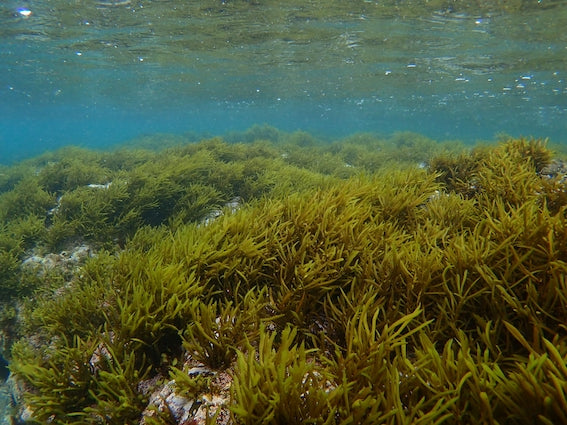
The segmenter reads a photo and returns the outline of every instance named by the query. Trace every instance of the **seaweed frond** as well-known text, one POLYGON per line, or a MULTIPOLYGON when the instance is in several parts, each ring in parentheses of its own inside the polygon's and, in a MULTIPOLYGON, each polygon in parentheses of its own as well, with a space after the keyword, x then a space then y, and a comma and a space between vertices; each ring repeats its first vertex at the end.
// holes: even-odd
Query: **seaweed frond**
POLYGON ((263 326, 260 333, 257 351, 250 345, 245 352, 239 351, 233 383, 231 387, 232 403, 229 408, 237 423, 246 424, 268 423, 275 424, 286 424, 297 423, 320 424, 330 423, 334 418, 334 411, 332 407, 333 391, 326 387, 326 372, 309 358, 315 352, 305 348, 303 344, 295 344, 297 329, 287 327, 279 333, 269 331, 263 326))
POLYGON ((212 301, 206 304, 197 300, 193 310, 191 321, 183 333, 183 347, 197 360, 214 369, 228 367, 232 362, 238 350, 243 348, 247 340, 257 340, 262 315, 266 302, 265 289, 258 294, 251 289, 245 296, 241 303, 212 301))

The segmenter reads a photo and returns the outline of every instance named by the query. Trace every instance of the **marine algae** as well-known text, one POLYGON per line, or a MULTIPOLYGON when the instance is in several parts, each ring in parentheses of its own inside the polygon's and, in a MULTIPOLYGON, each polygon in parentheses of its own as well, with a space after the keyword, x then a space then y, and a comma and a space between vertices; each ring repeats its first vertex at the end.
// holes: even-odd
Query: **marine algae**
MULTIPOLYGON (((157 165, 137 162, 131 175, 121 168, 109 181, 124 181, 127 195, 108 209, 82 186, 59 192, 60 199, 81 197, 108 212, 99 217, 88 211, 69 214, 69 220, 88 214, 105 230, 127 214, 121 202, 133 208, 136 219, 117 233, 104 230, 106 246, 114 239, 119 245, 88 260, 79 275, 58 288, 39 289, 26 305, 22 328, 35 336, 13 343, 10 368, 25 389, 23 396, 37 423, 139 423, 150 396, 139 388, 151 377, 175 379, 179 393, 206 404, 212 380, 185 378, 187 359, 231 375, 230 399, 221 407, 234 423, 390 424, 489 423, 565 423, 567 380, 567 239, 563 182, 557 177, 551 185, 542 171, 552 158, 543 141, 518 139, 467 151, 424 153, 425 168, 414 160, 372 171, 356 162, 360 152, 386 142, 372 141, 347 148, 298 142, 299 134, 289 144, 224 144, 220 139, 158 152, 157 165), (218 213, 212 218, 180 215, 190 186, 210 187, 218 213), (357 170, 346 174, 318 168, 316 157, 324 152, 344 155, 357 170), (285 153, 294 145, 312 158, 301 166, 287 164, 285 153), (319 182, 291 182, 290 175, 319 175, 319 182), (236 209, 217 204, 247 192, 236 209), (221 179, 205 172, 210 165, 219 167, 221 179), (195 157, 207 167, 185 161, 195 157), (169 160, 173 168, 159 172, 169 160), (284 183, 278 187, 278 166, 284 183), (257 168, 237 166, 242 161, 257 168)), ((2 252, 12 252, 14 270, 28 230, 5 242, 2 252)), ((177 423, 165 413, 147 419, 147 423, 177 423)), ((209 424, 220 419, 219 410, 210 413, 209 424)), ((31 219, 25 228, 35 228, 38 220, 31 219)))

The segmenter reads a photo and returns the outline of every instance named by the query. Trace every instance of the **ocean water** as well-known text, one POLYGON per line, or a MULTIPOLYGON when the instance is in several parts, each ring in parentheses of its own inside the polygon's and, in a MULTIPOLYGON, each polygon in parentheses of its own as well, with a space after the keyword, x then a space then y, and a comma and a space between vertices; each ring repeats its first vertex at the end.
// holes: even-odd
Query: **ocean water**
POLYGON ((229 131, 242 131, 255 124, 268 124, 287 131, 301 129, 330 139, 367 130, 387 135, 399 131, 415 131, 435 139, 492 140, 497 135, 546 137, 557 143, 567 142, 567 2, 561 0, 469 1, 450 0, 326 1, 224 0, 190 1, 172 0, 4 0, 0 5, 0 163, 8 163, 68 144, 101 148, 144 135, 157 133, 221 135, 229 131))

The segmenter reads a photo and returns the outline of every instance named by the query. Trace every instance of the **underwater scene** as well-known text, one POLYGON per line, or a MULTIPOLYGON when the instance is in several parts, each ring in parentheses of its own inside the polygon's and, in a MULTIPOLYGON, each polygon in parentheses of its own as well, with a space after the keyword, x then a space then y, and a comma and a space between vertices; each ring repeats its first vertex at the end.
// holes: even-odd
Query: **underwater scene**
POLYGON ((114 425, 291 424, 351 425, 400 424, 567 424, 567 0, 358 0, 344 1, 204 0, 7 0, 0 4, 0 424, 114 425))

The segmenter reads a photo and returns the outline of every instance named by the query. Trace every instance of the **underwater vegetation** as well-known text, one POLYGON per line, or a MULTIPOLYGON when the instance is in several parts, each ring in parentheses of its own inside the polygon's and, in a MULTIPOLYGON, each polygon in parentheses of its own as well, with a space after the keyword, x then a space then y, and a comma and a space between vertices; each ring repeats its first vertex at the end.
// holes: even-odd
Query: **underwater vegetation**
MULTIPOLYGON (((44 178, 59 162, 38 169, 33 180, 40 190, 25 192, 37 200, 26 209, 37 220, 24 225, 16 212, 4 213, 6 230, 15 222, 26 232, 7 230, 2 252, 13 250, 14 268, 34 240, 51 247, 48 234, 58 212, 47 215, 55 201, 66 215, 60 220, 78 223, 69 236, 91 239, 101 248, 69 279, 47 276, 48 285, 38 278, 13 305, 18 306, 18 335, 11 342, 10 369, 21 388, 22 404, 29 408, 29 423, 80 424, 181 424, 174 414, 149 403, 153 392, 167 381, 174 381, 177 394, 208 410, 206 423, 263 424, 552 424, 567 423, 567 242, 565 182, 554 157, 542 140, 511 139, 496 145, 467 149, 434 146, 408 134, 392 140, 396 148, 408 144, 408 157, 392 165, 388 144, 364 134, 326 146, 296 133, 302 143, 260 141, 231 144, 215 139, 158 152, 144 151, 122 168, 117 154, 104 175, 93 168, 88 180, 44 178), (214 408, 211 400, 220 393, 219 374, 231 376, 225 400, 214 408), (186 192, 196 184, 210 191, 200 204, 186 192), (96 219, 104 238, 89 230, 80 214, 96 219), (210 217, 208 208, 217 208, 237 196, 240 203, 210 217), (86 208, 85 202, 107 210, 101 217, 86 208), (194 376, 189 372, 196 364, 210 372, 194 376), (87 193, 86 184, 110 184, 87 193), (36 223, 43 211, 46 222, 44 228, 36 223), (115 223, 125 223, 116 234, 115 223)), ((14 196, 18 180, 2 196, 14 196)), ((102 162, 102 153, 85 152, 102 162)))
POLYGON ((218 137, 195 143, 183 143, 176 137, 142 138, 139 148, 134 144, 111 152, 93 151, 72 147, 65 148, 0 170, 0 286, 2 299, 28 294, 31 281, 26 284, 19 272, 19 264, 29 250, 35 248, 48 252, 59 251, 80 239, 109 249, 125 243, 140 227, 167 225, 172 227, 213 217, 221 213, 223 208, 235 208, 241 203, 267 196, 284 196, 290 192, 319 187, 361 172, 375 170, 390 162, 417 162, 426 160, 434 151, 442 149, 442 145, 418 135, 409 133, 397 135, 390 141, 367 135, 359 135, 354 141, 346 140, 335 143, 325 143, 304 132, 284 133, 269 126, 257 126, 244 133, 228 135, 235 142, 228 144, 218 137), (408 145, 406 153, 399 151, 402 144, 408 145))

